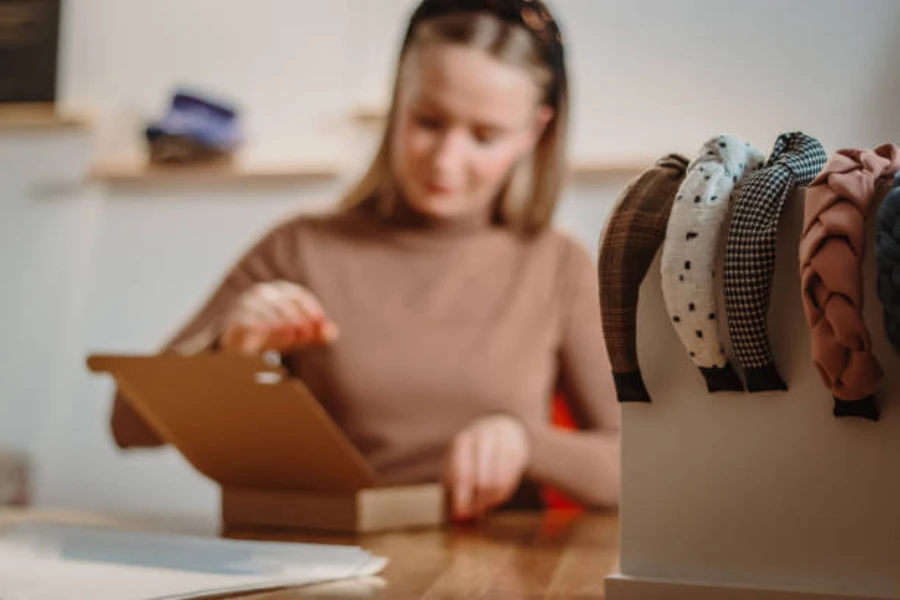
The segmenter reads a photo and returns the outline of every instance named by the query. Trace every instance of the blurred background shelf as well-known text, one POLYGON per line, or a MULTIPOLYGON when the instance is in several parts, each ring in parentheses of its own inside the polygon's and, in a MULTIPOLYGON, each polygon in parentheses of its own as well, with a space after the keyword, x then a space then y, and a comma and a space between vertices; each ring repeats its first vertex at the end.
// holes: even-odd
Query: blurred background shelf
POLYGON ((360 106, 351 115, 351 120, 358 125, 367 126, 382 126, 385 122, 387 114, 387 109, 371 106, 360 106))
POLYGON ((190 183, 267 183, 284 184, 337 179, 344 173, 343 166, 335 162, 259 165, 236 163, 221 163, 205 165, 182 165, 162 166, 139 162, 124 162, 104 161, 94 165, 88 177, 92 181, 113 184, 144 185, 190 183))
MULTIPOLYGON (((627 159, 623 160, 611 159, 590 159, 584 160, 576 159, 570 162, 570 175, 579 178, 599 179, 604 178, 619 178, 637 175, 653 165, 654 159, 627 159)), ((351 121, 360 127, 382 127, 386 119, 386 110, 375 106, 361 106, 351 113, 351 121)))
POLYGON ((85 115, 67 112, 50 103, 0 103, 0 131, 9 130, 77 129, 89 127, 90 119, 85 115))
POLYGON ((652 159, 643 160, 639 159, 629 160, 599 159, 595 160, 577 160, 571 162, 569 171, 571 176, 581 178, 615 178, 636 176, 652 166, 654 162, 652 159))

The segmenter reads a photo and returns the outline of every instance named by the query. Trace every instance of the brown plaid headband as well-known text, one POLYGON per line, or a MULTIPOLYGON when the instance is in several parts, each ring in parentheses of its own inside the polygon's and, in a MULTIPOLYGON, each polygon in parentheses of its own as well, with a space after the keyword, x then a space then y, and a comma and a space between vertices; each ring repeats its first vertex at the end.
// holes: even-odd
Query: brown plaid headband
POLYGON ((609 219, 602 239, 598 267, 600 291, 600 303, 605 341, 611 364, 619 402, 651 402, 638 366, 636 346, 636 315, 640 286, 664 238, 674 198, 686 172, 689 160, 681 155, 671 154, 658 160, 655 166, 644 172, 621 194, 609 219))

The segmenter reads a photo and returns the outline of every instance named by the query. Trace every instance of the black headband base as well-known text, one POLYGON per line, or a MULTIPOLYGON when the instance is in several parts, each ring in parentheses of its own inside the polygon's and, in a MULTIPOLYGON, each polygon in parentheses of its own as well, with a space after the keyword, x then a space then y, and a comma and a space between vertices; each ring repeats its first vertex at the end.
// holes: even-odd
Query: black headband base
MULTIPOLYGON (((890 309, 886 308, 883 312, 883 318, 885 325, 885 329, 886 335, 889 341, 894 348, 900 350, 900 317, 895 309, 890 309)), ((885 302, 884 298, 882 298, 882 302, 885 302)))
POLYGON ((781 377, 774 363, 769 363, 764 366, 759 368, 748 368, 744 370, 748 391, 752 393, 756 393, 772 391, 788 391, 788 387, 781 377))
POLYGON ((613 373, 614 381, 619 403, 651 403, 651 398, 646 388, 640 372, 638 371, 626 372, 613 373))
POLYGON ((730 363, 726 363, 723 367, 702 367, 699 369, 705 380, 707 387, 708 393, 727 392, 742 392, 744 388, 743 384, 733 367, 730 363))
POLYGON ((857 417, 876 422, 880 420, 880 411, 874 396, 870 395, 860 400, 843 400, 835 397, 833 413, 834 417, 842 418, 851 417, 857 417))

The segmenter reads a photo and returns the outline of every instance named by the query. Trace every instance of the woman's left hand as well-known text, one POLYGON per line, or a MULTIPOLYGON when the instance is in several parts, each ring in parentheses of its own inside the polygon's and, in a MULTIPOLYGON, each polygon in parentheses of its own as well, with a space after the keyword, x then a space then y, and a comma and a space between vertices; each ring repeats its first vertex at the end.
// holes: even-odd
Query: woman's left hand
POLYGON ((528 436, 524 425, 516 418, 506 415, 493 415, 479 419, 457 434, 451 445, 445 464, 444 480, 451 493, 452 514, 454 519, 463 520, 481 517, 490 509, 504 503, 512 497, 518 487, 527 465, 529 454, 528 436))

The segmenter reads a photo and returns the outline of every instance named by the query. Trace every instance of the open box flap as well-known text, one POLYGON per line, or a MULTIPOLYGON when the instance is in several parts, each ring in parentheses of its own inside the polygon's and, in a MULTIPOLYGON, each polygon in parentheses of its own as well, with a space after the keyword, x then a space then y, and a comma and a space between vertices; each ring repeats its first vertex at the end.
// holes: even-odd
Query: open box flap
POLYGON ((175 446, 197 470, 224 486, 242 488, 345 492, 376 486, 376 476, 373 469, 300 380, 288 378, 282 368, 269 365, 261 358, 221 352, 194 355, 164 354, 147 356, 93 355, 87 359, 91 371, 111 373, 115 378, 122 392, 137 411, 163 439, 175 446))

